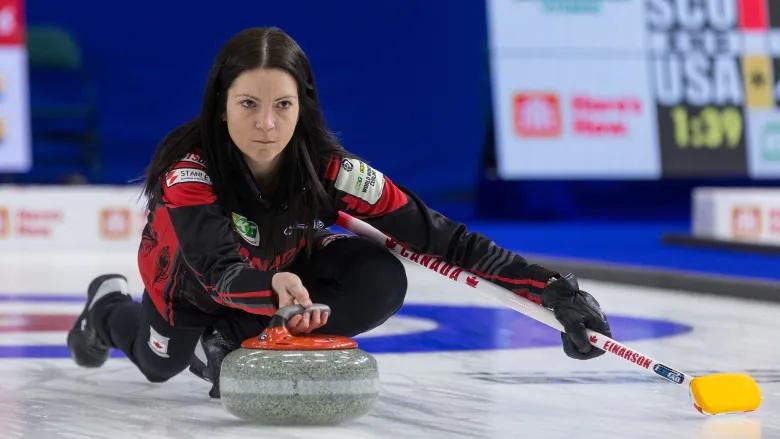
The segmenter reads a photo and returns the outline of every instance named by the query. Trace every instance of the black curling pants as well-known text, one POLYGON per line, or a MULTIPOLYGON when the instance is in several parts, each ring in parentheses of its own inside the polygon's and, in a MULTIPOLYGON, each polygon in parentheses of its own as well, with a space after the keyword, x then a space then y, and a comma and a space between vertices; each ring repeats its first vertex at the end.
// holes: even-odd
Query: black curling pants
MULTIPOLYGON (((315 332, 349 336, 353 336, 377 327, 399 310, 405 297, 407 281, 403 265, 384 248, 364 238, 350 236, 333 240, 325 247, 314 246, 311 258, 305 262, 297 263, 287 269, 299 275, 313 302, 328 304, 332 310, 327 324, 315 332)), ((93 310, 93 321, 100 337, 126 354, 150 382, 162 382, 176 375, 187 367, 200 336, 207 327, 215 326, 238 342, 261 333, 269 318, 238 311, 230 313, 227 317, 204 319, 204 327, 182 327, 170 326, 157 311, 146 292, 141 304, 121 298, 107 297, 96 304, 93 310)))

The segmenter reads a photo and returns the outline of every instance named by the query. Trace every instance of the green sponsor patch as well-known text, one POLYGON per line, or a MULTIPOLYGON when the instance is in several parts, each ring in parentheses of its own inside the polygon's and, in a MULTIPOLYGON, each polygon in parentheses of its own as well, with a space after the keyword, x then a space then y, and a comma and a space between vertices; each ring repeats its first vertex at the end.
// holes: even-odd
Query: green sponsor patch
POLYGON ((232 219, 236 230, 241 237, 250 244, 254 246, 259 246, 259 230, 256 223, 236 213, 232 213, 232 219))

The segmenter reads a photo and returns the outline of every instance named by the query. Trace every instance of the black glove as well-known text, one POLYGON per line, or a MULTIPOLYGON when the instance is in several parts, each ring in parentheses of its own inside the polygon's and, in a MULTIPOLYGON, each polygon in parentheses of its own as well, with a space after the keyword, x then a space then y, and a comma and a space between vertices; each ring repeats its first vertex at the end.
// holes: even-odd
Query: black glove
POLYGON ((566 332, 561 334, 564 352, 571 358, 584 360, 594 358, 604 354, 603 350, 593 347, 589 342, 585 331, 586 327, 611 338, 610 326, 596 299, 588 293, 579 289, 576 277, 572 273, 565 276, 552 280, 545 288, 542 294, 542 304, 553 310, 556 318, 563 325, 566 332))

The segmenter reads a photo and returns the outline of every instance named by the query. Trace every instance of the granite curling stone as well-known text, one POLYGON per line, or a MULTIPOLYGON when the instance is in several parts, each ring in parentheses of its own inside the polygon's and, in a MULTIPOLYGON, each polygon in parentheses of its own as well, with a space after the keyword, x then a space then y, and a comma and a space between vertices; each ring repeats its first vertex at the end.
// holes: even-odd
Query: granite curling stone
POLYGON ((315 304, 308 309, 295 305, 282 308, 273 316, 269 325, 261 335, 244 341, 242 347, 226 356, 222 363, 220 377, 221 402, 228 411, 239 418, 257 423, 283 425, 315 425, 334 424, 358 417, 370 411, 379 393, 378 369, 375 359, 369 354, 357 348, 357 342, 347 337, 327 335, 291 335, 286 326, 288 318, 317 309, 330 312, 328 305, 315 304))

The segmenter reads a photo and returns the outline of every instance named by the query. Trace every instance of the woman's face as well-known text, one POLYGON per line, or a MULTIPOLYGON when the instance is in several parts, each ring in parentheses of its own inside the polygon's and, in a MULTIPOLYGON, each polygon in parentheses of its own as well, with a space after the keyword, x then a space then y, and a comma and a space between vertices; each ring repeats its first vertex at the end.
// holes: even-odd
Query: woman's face
POLYGON ((244 156, 250 168, 256 176, 266 175, 274 171, 282 152, 291 139, 299 117, 299 105, 296 80, 284 70, 269 68, 258 68, 246 71, 236 78, 228 90, 225 113, 223 117, 227 123, 230 137, 244 156))

